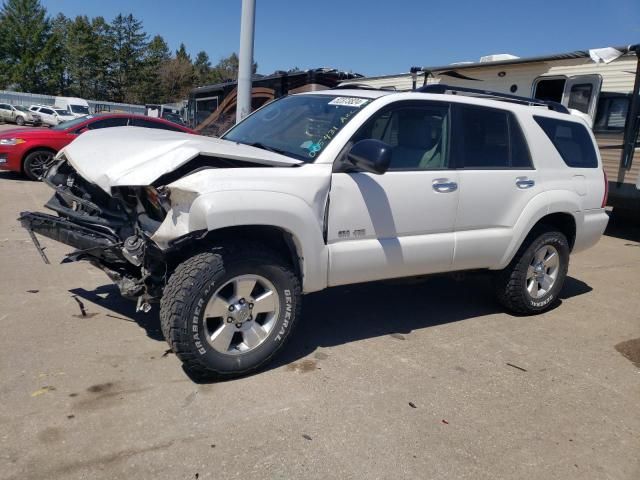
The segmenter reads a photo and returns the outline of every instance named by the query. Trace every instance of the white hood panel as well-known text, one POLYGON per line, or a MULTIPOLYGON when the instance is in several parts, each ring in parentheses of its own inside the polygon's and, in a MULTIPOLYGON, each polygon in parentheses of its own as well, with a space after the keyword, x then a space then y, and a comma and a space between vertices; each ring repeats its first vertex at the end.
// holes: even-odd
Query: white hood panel
POLYGON ((280 154, 242 144, 220 139, 164 130, 135 127, 116 127, 85 132, 61 151, 69 162, 84 179, 96 184, 109 194, 112 187, 120 186, 148 186, 164 174, 169 173, 199 155, 212 156, 263 164, 269 166, 292 166, 303 162, 280 154))

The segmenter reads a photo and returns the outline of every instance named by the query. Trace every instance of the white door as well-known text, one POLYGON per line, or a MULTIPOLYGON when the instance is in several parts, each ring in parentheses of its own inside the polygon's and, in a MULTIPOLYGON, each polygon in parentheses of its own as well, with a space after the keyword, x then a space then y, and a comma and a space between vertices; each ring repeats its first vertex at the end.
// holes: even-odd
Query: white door
POLYGON ((590 116, 592 124, 595 117, 595 112, 602 82, 602 77, 596 73, 592 75, 582 75, 569 77, 566 82, 561 103, 570 109, 574 109, 590 116))
POLYGON ((459 174, 459 205, 455 224, 456 238, 454 268, 459 270, 495 267, 504 254, 513 234, 512 230, 523 209, 532 198, 541 191, 539 174, 533 167, 524 136, 515 115, 505 110, 467 105, 457 105, 451 138, 459 174))
POLYGON ((366 138, 380 139, 394 148, 389 170, 383 175, 360 173, 333 173, 330 196, 327 237, 330 255, 329 284, 336 285, 388 278, 417 275, 450 270, 453 258, 454 235, 453 230, 458 199, 457 172, 450 167, 449 140, 450 106, 443 102, 412 101, 395 103, 382 109, 355 135, 350 144, 366 138))

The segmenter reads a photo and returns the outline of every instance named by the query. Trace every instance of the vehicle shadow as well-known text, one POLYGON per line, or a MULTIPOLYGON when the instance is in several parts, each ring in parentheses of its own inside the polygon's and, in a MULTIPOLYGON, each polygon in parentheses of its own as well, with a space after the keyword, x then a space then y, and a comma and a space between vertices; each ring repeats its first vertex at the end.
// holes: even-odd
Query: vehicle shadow
MULTIPOLYGON (((152 310, 148 313, 136 312, 136 302, 122 297, 117 287, 113 284, 105 284, 91 291, 81 288, 77 288, 69 290, 71 294, 105 309, 111 310, 106 314, 108 318, 114 321, 123 321, 134 322, 144 329, 148 337, 154 340, 160 341, 164 341, 164 337, 161 331, 159 317, 159 304, 154 304, 152 310)), ((85 309, 90 313, 90 306, 85 309)))
POLYGON ((609 222, 605 231, 604 235, 634 242, 640 243, 640 214, 637 219, 629 216, 618 215, 614 213, 610 215, 609 222))
MULTIPOLYGON (((489 275, 481 273, 472 273, 458 279, 449 275, 391 281, 376 282, 332 288, 305 296, 302 315, 288 343, 276 358, 260 371, 266 371, 288 365, 308 356, 320 348, 326 348, 375 337, 392 335, 400 339, 414 331, 435 326, 504 312, 504 308, 496 302, 489 275)), ((135 303, 121 297, 117 288, 110 283, 91 291, 80 288, 69 290, 73 295, 112 311, 107 316, 114 321, 128 321, 137 323, 152 340, 164 341, 159 322, 159 305, 154 305, 150 313, 135 313, 135 303)), ((564 300, 590 292, 592 288, 583 281, 568 276, 559 300, 553 308, 557 308, 564 300)), ((193 376, 185 372, 195 383, 211 383, 193 376)))
POLYGON ((27 182, 31 182, 32 181, 25 176, 17 172, 9 171, 0 171, 0 179, 23 181, 27 182))

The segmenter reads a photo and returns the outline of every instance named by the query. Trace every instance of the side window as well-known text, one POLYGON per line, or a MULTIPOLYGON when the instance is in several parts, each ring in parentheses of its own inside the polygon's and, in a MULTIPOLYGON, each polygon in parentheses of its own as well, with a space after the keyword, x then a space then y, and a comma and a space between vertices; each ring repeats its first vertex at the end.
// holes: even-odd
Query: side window
POLYGON ((450 109, 448 104, 432 103, 424 102, 424 106, 416 104, 395 107, 383 111, 374 116, 356 135, 353 141, 371 138, 383 141, 393 147, 391 164, 388 170, 434 170, 447 168, 449 164, 449 144, 448 137, 449 113, 450 109))
POLYGON ((569 94, 568 109, 575 109, 584 113, 589 113, 589 105, 592 94, 593 85, 589 83, 577 84, 572 86, 569 94))
POLYGON ((42 108, 41 107, 40 112, 48 115, 52 115, 54 114, 53 110, 51 110, 47 108, 42 108))
POLYGON ((141 119, 137 118, 133 118, 131 124, 133 126, 166 130, 180 132, 182 131, 179 128, 159 122, 155 122, 151 120, 141 119))
POLYGON ((5 110, 11 110, 10 106, 7 104, 0 104, 0 109, 5 110))
POLYGON ((459 107, 459 113, 453 135, 454 142, 457 146, 459 159, 458 164, 461 168, 472 169, 485 169, 532 168, 530 153, 524 136, 515 116, 510 112, 503 110, 465 105, 459 107))
POLYGON ((566 164, 570 167, 579 168, 597 168, 598 162, 593 142, 585 126, 580 123, 560 120, 548 117, 534 116, 535 120, 553 144, 566 164))
POLYGON ((620 132, 624 130, 630 100, 628 96, 620 96, 612 97, 602 96, 599 100, 593 130, 596 132, 620 132))
POLYGON ((105 128, 114 127, 127 126, 128 122, 128 118, 124 117, 120 117, 116 118, 109 118, 96 121, 87 125, 87 128, 91 130, 105 128))

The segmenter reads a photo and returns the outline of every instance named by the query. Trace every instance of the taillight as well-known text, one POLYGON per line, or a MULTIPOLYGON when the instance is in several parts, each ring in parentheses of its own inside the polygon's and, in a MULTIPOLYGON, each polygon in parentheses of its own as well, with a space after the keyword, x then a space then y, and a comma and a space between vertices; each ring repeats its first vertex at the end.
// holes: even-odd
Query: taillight
POLYGON ((601 208, 604 208, 606 206, 608 197, 608 189, 609 191, 608 182, 608 178, 606 173, 607 172, 603 170, 604 176, 604 194, 602 202, 601 208))

